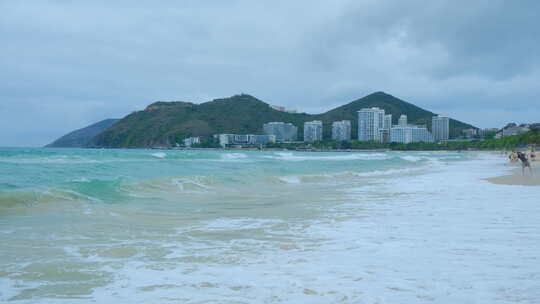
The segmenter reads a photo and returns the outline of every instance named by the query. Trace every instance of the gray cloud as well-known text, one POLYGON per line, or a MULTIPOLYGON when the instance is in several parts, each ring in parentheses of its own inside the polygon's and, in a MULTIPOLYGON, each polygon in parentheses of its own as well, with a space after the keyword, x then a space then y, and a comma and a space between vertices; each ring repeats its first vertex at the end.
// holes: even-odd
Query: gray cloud
POLYGON ((540 24, 534 14, 540 10, 538 1, 471 1, 457 5, 455 1, 360 1, 344 0, 328 2, 307 1, 192 1, 128 2, 8 1, 0 2, 0 34, 3 44, 0 55, 0 145, 42 145, 71 130, 108 117, 121 117, 156 100, 186 100, 198 102, 243 92, 252 94, 263 100, 309 112, 324 111, 375 91, 382 90, 431 110, 444 113, 482 127, 499 126, 508 121, 524 122, 539 120, 540 24))

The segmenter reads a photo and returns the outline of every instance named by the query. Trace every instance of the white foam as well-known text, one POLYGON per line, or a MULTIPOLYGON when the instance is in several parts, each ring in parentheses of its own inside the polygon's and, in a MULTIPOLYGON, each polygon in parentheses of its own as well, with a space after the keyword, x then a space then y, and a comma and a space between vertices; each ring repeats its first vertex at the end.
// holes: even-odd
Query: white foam
POLYGON ((235 230, 256 229, 269 226, 278 224, 283 223, 283 220, 277 219, 264 219, 242 218, 220 218, 207 222, 206 222, 202 228, 207 231, 228 230, 235 230))
POLYGON ((91 164, 98 163, 101 161, 91 159, 79 158, 77 157, 69 158, 65 156, 56 156, 52 157, 30 157, 26 158, 22 157, 0 157, 0 162, 8 163, 21 164, 91 164))
POLYGON ((167 155, 166 153, 162 152, 159 152, 151 154, 153 157, 162 159, 166 157, 167 155))
POLYGON ((301 178, 297 176, 285 176, 283 177, 279 177, 279 180, 285 183, 292 184, 297 184, 301 183, 301 178))
POLYGON ((80 249, 76 246, 65 246, 63 249, 66 254, 73 257, 78 257, 78 258, 82 257, 81 252, 80 254, 80 249))
POLYGON ((221 154, 221 158, 227 160, 231 160, 244 159, 249 157, 246 154, 242 153, 223 153, 225 154, 221 154))
POLYGON ((417 162, 422 160, 423 158, 424 157, 419 157, 408 155, 404 156, 399 157, 403 159, 411 162, 417 162))
POLYGON ((339 155, 324 155, 317 152, 313 152, 313 155, 307 155, 303 154, 301 155, 290 152, 277 152, 272 156, 263 156, 267 158, 288 161, 301 161, 312 160, 335 161, 362 160, 383 160, 391 158, 387 154, 366 152, 360 153, 355 153, 351 154, 349 153, 343 152, 339 155))
POLYGON ((172 183, 177 186, 180 191, 184 191, 188 190, 187 187, 189 186, 201 189, 207 190, 210 188, 201 181, 194 177, 195 178, 175 178, 171 179, 172 183))
POLYGON ((10 299, 14 297, 19 293, 19 289, 20 283, 18 280, 13 280, 8 278, 2 277, 0 277, 0 301, 2 302, 6 302, 10 301, 10 299))
POLYGON ((352 173, 356 176, 363 177, 386 176, 389 175, 395 175, 399 178, 400 176, 404 174, 417 172, 421 172, 426 170, 426 168, 420 167, 418 168, 407 168, 397 169, 377 170, 366 172, 356 172, 352 173))
POLYGON ((83 183, 90 182, 90 180, 88 178, 84 177, 79 177, 81 178, 76 178, 71 181, 74 182, 79 182, 83 183))

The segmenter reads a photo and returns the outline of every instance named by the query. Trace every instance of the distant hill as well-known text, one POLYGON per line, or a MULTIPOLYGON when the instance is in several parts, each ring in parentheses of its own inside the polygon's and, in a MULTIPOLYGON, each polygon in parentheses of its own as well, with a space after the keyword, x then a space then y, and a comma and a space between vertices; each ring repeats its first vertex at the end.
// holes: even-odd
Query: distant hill
POLYGON ((45 146, 46 147, 86 147, 93 138, 100 133, 110 127, 120 119, 106 119, 99 122, 83 128, 76 130, 65 135, 56 140, 52 143, 45 146))
MULTIPOLYGON (((294 123, 299 129, 299 139, 303 138, 303 123, 312 120, 323 120, 325 138, 329 138, 331 133, 331 125, 333 121, 346 119, 352 122, 352 137, 357 138, 357 111, 363 108, 377 106, 392 114, 395 124, 400 114, 407 114, 410 123, 431 125, 431 117, 436 114, 382 92, 376 92, 345 105, 321 114, 291 113, 283 112, 273 109, 266 103, 252 96, 243 94, 199 104, 195 104, 188 102, 157 102, 150 105, 144 110, 132 113, 101 133, 91 140, 88 146, 93 147, 137 147, 172 146, 176 143, 181 143, 183 138, 191 136, 208 136, 219 133, 262 134, 262 125, 267 122, 280 121, 294 123)), ((459 135, 464 128, 474 128, 473 126, 452 119, 450 123, 451 135, 459 135)))
MULTIPOLYGON (((393 124, 397 124, 400 115, 403 114, 407 115, 409 124, 416 124, 427 125, 431 131, 431 117, 438 115, 388 94, 381 92, 376 92, 329 111, 320 115, 316 115, 317 119, 322 120, 325 127, 325 135, 331 137, 331 122, 344 119, 351 120, 352 128, 352 137, 357 139, 357 134, 358 116, 357 111, 363 108, 378 107, 385 110, 386 114, 392 114, 392 118, 393 124)), ((462 129, 475 128, 474 126, 450 118, 450 137, 460 137, 462 129)))

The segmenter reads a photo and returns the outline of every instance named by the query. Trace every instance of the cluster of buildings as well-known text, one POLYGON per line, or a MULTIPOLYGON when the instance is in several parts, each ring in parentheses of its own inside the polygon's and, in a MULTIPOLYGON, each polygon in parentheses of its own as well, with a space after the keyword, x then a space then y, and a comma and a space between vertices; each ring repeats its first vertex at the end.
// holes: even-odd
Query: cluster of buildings
MULTIPOLYGON (((397 126, 392 124, 392 114, 386 114, 384 109, 375 107, 361 109, 358 113, 358 140, 384 143, 397 142, 395 143, 434 142, 449 140, 449 117, 439 115, 432 118, 432 129, 430 133, 426 125, 417 125, 409 124, 406 115, 400 115, 397 126)), ((275 143, 285 143, 298 142, 298 127, 291 123, 281 122, 268 122, 263 125, 263 135, 247 134, 217 134, 213 136, 214 142, 219 143, 222 147, 233 146, 257 146, 275 143)), ((303 142, 309 143, 323 140, 323 123, 319 120, 304 122, 303 135, 303 142)), ((350 120, 334 121, 332 125, 331 139, 337 141, 351 141, 352 125, 350 120)), ((191 137, 184 140, 184 146, 191 146, 201 142, 200 137, 191 137)))
POLYGON ((500 130, 498 130, 495 136, 495 138, 500 138, 510 136, 519 135, 527 132, 531 129, 529 124, 522 124, 518 125, 514 123, 510 123, 500 130))
POLYGON ((374 107, 362 109, 358 113, 358 139, 364 141, 372 141, 384 143, 394 142, 397 143, 404 143, 425 142, 430 143, 438 141, 444 141, 449 139, 449 118, 441 115, 434 116, 432 119, 432 132, 429 131, 426 125, 417 125, 409 124, 407 116, 402 114, 399 118, 397 126, 392 124, 392 114, 386 114, 384 109, 374 107))
MULTIPOLYGON (((424 125, 409 124, 407 115, 401 115, 397 120, 397 124, 393 124, 392 114, 386 114, 384 109, 375 107, 361 109, 358 113, 358 140, 385 143, 407 143, 423 142, 430 143, 437 142, 454 141, 449 139, 449 117, 440 115, 432 117, 430 130, 424 125)), ((263 134, 216 134, 211 137, 190 137, 184 139, 184 146, 189 147, 206 142, 218 143, 223 147, 229 147, 233 146, 240 147, 259 147, 263 145, 278 143, 298 143, 298 127, 291 123, 281 122, 268 122, 263 125, 263 134)), ((489 137, 500 138, 522 134, 532 130, 540 131, 540 123, 518 125, 514 123, 510 123, 501 129, 493 128, 480 129, 472 128, 462 130, 462 137, 454 140, 472 140, 489 137)), ((303 142, 310 143, 323 140, 323 123, 319 120, 304 122, 303 135, 303 142)), ((352 137, 352 125, 350 119, 332 122, 331 139, 337 141, 350 141, 352 137)))
POLYGON ((224 147, 232 145, 239 146, 255 146, 266 145, 272 143, 276 143, 276 135, 256 135, 250 134, 246 135, 234 134, 215 134, 214 137, 214 141, 219 143, 220 145, 224 147))

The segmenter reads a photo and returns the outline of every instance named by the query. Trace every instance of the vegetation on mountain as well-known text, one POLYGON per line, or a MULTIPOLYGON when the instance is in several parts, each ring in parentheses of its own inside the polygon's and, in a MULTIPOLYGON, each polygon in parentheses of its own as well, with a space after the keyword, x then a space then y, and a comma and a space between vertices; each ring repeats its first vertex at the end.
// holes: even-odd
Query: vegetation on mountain
MULTIPOLYGON (((88 145, 92 147, 135 147, 174 146, 185 138, 192 136, 209 136, 220 133, 249 134, 263 134, 262 127, 264 123, 275 121, 290 122, 297 126, 299 130, 299 140, 303 139, 303 122, 314 120, 323 120, 324 137, 329 139, 331 132, 331 122, 339 120, 351 120, 353 138, 357 137, 357 111, 363 108, 378 106, 393 115, 394 124, 401 114, 406 114, 409 118, 410 123, 423 124, 430 126, 433 113, 422 109, 404 101, 382 92, 377 92, 342 106, 321 114, 314 115, 303 113, 288 113, 272 109, 269 105, 254 97, 246 94, 236 95, 229 98, 218 99, 200 104, 195 104, 187 102, 157 102, 150 105, 144 110, 135 112, 127 116, 108 129, 96 136, 88 145)), ((450 120, 451 135, 458 136, 463 129, 475 127, 455 120, 450 120)))
MULTIPOLYGON (((427 125, 431 131, 431 118, 437 114, 423 109, 419 107, 390 95, 383 92, 376 92, 347 104, 334 109, 318 116, 327 127, 325 130, 325 137, 329 138, 331 134, 331 122, 338 120, 350 120, 352 125, 352 137, 357 139, 357 128, 358 122, 357 111, 364 108, 378 107, 385 110, 385 114, 392 114, 392 123, 397 125, 400 114, 406 114, 410 124, 427 125)), ((450 137, 457 137, 461 135, 462 130, 476 127, 453 119, 450 119, 450 137)))
POLYGON ((65 135, 56 140, 50 144, 46 145, 46 147, 83 147, 87 146, 94 137, 111 126, 120 119, 106 119, 99 122, 93 124, 89 126, 76 130, 65 135))

